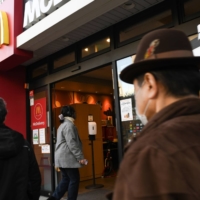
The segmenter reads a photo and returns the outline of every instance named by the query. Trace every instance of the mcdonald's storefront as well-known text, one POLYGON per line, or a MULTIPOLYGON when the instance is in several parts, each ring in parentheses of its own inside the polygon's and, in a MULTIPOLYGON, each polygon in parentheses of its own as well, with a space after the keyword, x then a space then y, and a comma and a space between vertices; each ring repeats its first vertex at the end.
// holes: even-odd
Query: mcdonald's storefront
POLYGON ((6 124, 11 127, 20 131, 26 138, 26 91, 24 90, 25 76, 25 67, 19 65, 28 60, 32 57, 32 52, 19 49, 16 46, 16 36, 23 32, 23 28, 22 24, 23 20, 23 1, 6 0, 0 2, 0 55, 0 96, 4 98, 7 103, 9 113, 7 117, 6 124))
MULTIPOLYGON (((134 0, 53 0, 0 0, 0 97, 4 98, 7 103, 8 113, 5 124, 22 133, 32 145, 39 165, 42 177, 42 194, 47 196, 51 194, 60 179, 60 174, 54 171, 54 150, 56 139, 56 130, 59 125, 58 115, 62 106, 70 104, 75 108, 77 115, 76 124, 83 144, 85 157, 92 163, 91 152, 88 137, 88 121, 95 121, 97 125, 97 135, 94 144, 95 162, 95 178, 101 177, 104 166, 105 153, 109 147, 113 156, 113 170, 116 171, 123 156, 123 147, 136 135, 142 130, 143 126, 137 117, 134 109, 135 105, 133 86, 122 82, 119 78, 120 71, 128 65, 134 62, 138 42, 144 34, 154 29, 163 28, 172 28, 184 31, 190 40, 196 56, 200 56, 199 30, 200 18, 200 0, 183 1, 175 0, 142 0, 138 1, 134 0)), ((88 166, 80 170, 81 181, 92 179, 92 166, 88 164, 88 166)))

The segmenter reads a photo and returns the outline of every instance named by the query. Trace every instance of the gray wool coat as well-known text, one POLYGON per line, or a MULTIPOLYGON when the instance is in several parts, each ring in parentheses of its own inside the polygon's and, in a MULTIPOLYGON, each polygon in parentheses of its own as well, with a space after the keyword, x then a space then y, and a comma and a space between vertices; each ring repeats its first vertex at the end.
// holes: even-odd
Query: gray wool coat
POLYGON ((55 151, 55 165, 56 167, 65 168, 79 168, 81 167, 81 163, 80 165, 79 160, 85 159, 84 158, 82 150, 82 143, 79 137, 78 131, 75 125, 69 120, 65 118, 64 122, 60 125, 57 131, 57 139, 55 151))

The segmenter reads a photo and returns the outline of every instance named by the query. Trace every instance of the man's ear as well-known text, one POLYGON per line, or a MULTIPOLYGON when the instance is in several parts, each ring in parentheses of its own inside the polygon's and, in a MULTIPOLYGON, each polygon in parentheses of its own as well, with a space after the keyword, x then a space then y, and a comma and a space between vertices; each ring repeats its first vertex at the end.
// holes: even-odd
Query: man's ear
POLYGON ((157 97, 158 93, 158 83, 155 78, 151 73, 145 73, 144 77, 145 89, 147 93, 147 97, 150 99, 155 99, 157 97))

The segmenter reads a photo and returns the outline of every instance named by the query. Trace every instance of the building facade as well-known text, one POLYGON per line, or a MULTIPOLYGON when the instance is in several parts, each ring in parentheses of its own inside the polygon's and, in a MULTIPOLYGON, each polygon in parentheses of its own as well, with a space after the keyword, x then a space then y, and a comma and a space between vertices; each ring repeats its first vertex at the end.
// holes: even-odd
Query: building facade
POLYGON ((88 121, 93 121, 97 123, 97 133, 94 148, 95 177, 101 177, 104 167, 105 153, 109 147, 113 155, 113 169, 116 170, 123 156, 123 147, 142 130, 143 126, 135 114, 134 90, 133 86, 122 82, 119 78, 120 71, 129 64, 133 63, 138 43, 142 36, 150 31, 161 28, 171 28, 184 31, 191 42, 195 56, 200 56, 199 48, 200 0, 128 0, 86 0, 82 1, 74 0, 35 0, 29 1, 3 0, 0 5, 2 13, 1 22, 1 35, 9 35, 9 41, 1 37, 0 72, 0 96, 6 100, 9 110, 6 124, 21 132, 29 141, 33 145, 42 176, 42 193, 47 196, 53 191, 59 179, 59 173, 54 171, 54 150, 56 139, 56 131, 59 125, 58 115, 62 106, 71 104, 76 109, 77 115, 76 125, 83 143, 84 153, 89 161, 88 166, 80 170, 82 180, 92 179, 91 152, 88 136, 88 121), (5 24, 5 12, 8 19, 8 33, 5 24))

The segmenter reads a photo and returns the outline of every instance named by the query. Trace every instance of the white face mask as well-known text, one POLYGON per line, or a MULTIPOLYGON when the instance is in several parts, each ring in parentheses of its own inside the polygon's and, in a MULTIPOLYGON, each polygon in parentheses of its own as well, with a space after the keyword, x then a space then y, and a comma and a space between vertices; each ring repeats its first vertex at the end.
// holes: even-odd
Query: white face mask
POLYGON ((136 106, 136 109, 135 107, 136 113, 136 114, 144 126, 145 125, 148 123, 148 120, 145 114, 146 114, 146 112, 149 106, 150 101, 149 100, 146 106, 143 114, 139 114, 139 113, 136 106))
POLYGON ((136 110, 136 114, 144 126, 145 125, 148 123, 148 120, 145 114, 140 115, 138 112, 137 107, 136 110))

